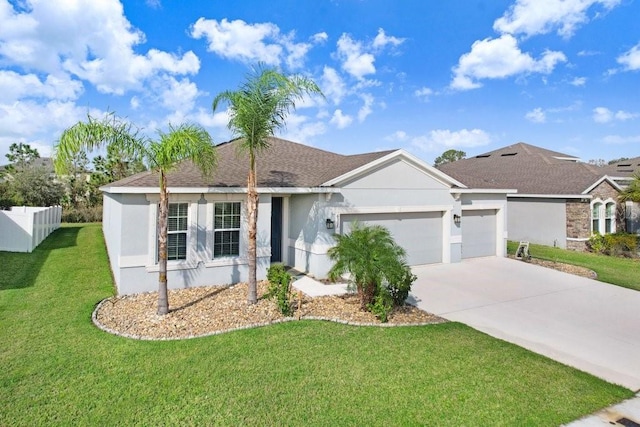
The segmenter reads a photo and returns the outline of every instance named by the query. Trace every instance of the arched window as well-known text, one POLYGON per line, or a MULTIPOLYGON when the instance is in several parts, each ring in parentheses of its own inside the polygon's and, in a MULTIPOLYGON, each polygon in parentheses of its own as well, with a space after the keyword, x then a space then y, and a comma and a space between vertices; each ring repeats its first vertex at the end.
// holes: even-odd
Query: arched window
POLYGON ((602 205, 603 204, 599 202, 595 202, 592 206, 592 216, 591 214, 592 222, 592 233, 599 233, 604 234, 600 232, 600 212, 602 205))
POLYGON ((616 204, 613 202, 608 202, 605 207, 605 233, 615 233, 616 229, 615 225, 616 209, 616 204))
POLYGON ((614 200, 610 199, 603 201, 601 199, 597 199, 592 202, 591 221, 591 229, 592 233, 607 234, 616 232, 616 204, 614 200))

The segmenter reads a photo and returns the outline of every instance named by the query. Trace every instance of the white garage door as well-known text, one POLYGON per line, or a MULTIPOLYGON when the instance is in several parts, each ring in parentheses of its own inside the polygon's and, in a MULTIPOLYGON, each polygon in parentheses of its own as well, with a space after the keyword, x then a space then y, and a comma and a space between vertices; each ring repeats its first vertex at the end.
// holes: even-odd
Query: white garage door
POLYGON ((462 258, 471 258, 476 257, 491 256, 496 254, 496 210, 469 210, 462 212, 461 226, 462 242, 462 258))
POLYGON ((350 225, 356 220, 362 224, 384 226, 390 231, 397 244, 404 248, 407 254, 407 261, 409 265, 418 265, 442 262, 443 231, 442 226, 442 212, 418 212, 414 213, 390 213, 368 214, 341 214, 341 233, 349 233, 350 225))

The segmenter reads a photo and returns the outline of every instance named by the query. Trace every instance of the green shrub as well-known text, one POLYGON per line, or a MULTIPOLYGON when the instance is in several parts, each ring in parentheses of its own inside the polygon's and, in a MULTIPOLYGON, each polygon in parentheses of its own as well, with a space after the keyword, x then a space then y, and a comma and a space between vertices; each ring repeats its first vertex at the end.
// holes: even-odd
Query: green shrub
POLYGON ((292 280, 291 275, 287 273, 285 267, 281 264, 275 264, 270 266, 267 273, 267 278, 269 282, 269 288, 265 298, 274 298, 281 313, 286 316, 291 316, 293 313, 290 300, 290 287, 292 280))
POLYGON ((367 305, 368 310, 378 318, 382 323, 387 323, 389 314, 393 311, 394 305, 394 301, 387 288, 381 287, 374 298, 372 303, 367 305))
POLYGON ((595 234, 588 240, 588 246, 592 252, 614 256, 619 256, 623 255, 630 256, 635 256, 638 248, 638 235, 629 233, 614 233, 605 235, 595 234))
POLYGON ((386 286, 386 290, 392 299, 394 306, 402 306, 408 297, 412 284, 417 278, 411 271, 410 267, 406 265, 403 265, 396 277, 392 277, 388 284, 386 286))
POLYGON ((61 221, 67 223, 79 223, 102 222, 102 205, 89 207, 83 206, 76 208, 73 207, 63 208, 62 212, 61 221))

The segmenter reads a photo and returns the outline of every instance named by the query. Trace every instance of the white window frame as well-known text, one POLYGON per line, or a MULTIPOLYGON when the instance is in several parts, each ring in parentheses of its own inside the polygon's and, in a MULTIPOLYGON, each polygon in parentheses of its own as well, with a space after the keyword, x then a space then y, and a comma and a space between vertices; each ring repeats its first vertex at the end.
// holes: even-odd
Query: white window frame
POLYGON ((604 200, 597 198, 590 203, 590 212, 591 228, 592 234, 600 233, 601 235, 615 233, 617 225, 616 223, 617 205, 615 200, 611 198, 604 200), (595 219, 594 215, 594 209, 597 208, 597 212, 598 216, 597 220, 598 222, 596 230, 594 226, 595 219), (611 205, 611 215, 607 217, 607 207, 611 205), (607 227, 607 221, 609 221, 609 227, 607 227))
POLYGON ((248 223, 248 217, 246 209, 246 195, 240 194, 227 193, 225 194, 205 194, 205 200, 207 201, 206 218, 206 226, 207 230, 206 237, 206 251, 203 255, 205 267, 213 267, 239 265, 244 265, 248 264, 247 252, 248 244, 248 235, 247 231, 248 223), (215 230, 214 225, 215 203, 240 202, 240 222, 239 245, 239 256, 226 256, 214 258, 214 234, 215 230))
MULTIPOLYGON (((184 195, 175 195, 171 194, 169 197, 169 204, 180 203, 187 203, 187 246, 186 259, 182 260, 167 260, 167 271, 190 269, 196 268, 199 260, 197 253, 197 226, 198 204, 199 195, 186 194, 184 195)), ((147 199, 149 202, 149 230, 148 234, 149 238, 148 245, 149 250, 146 268, 148 272, 158 272, 158 261, 157 259, 158 247, 157 222, 159 210, 159 194, 148 194, 147 199)))
POLYGON ((214 218, 213 227, 213 238, 212 249, 213 259, 227 258, 234 257, 239 257, 241 253, 240 250, 241 235, 242 225, 242 202, 238 201, 214 201, 213 204, 213 214, 214 218), (216 206, 225 204, 230 205, 239 205, 238 220, 238 228, 216 228, 215 226, 216 206), (238 232, 238 250, 237 254, 232 254, 216 256, 215 254, 216 238, 216 233, 223 233, 226 232, 238 232))

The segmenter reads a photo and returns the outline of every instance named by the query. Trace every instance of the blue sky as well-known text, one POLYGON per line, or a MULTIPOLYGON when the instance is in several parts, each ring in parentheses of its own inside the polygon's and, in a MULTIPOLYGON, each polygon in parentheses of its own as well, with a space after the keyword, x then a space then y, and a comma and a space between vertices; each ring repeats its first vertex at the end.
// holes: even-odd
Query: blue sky
POLYGON ((430 163, 445 150, 455 148, 472 155, 522 141, 590 160, 640 156, 640 0, 402 0, 277 0, 263 1, 75 0, 0 0, 0 164, 12 142, 27 142, 48 156, 62 130, 91 114, 98 117, 108 110, 128 118, 151 136, 171 123, 194 122, 204 125, 217 143, 230 139, 225 110, 212 114, 211 101, 220 91, 237 88, 252 65, 259 62, 315 79, 327 98, 305 99, 290 117, 282 137, 332 151, 347 154, 401 147, 430 163))

